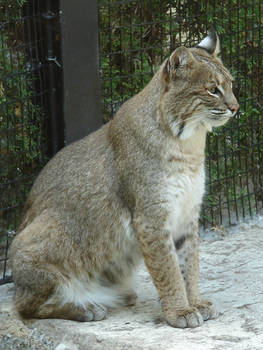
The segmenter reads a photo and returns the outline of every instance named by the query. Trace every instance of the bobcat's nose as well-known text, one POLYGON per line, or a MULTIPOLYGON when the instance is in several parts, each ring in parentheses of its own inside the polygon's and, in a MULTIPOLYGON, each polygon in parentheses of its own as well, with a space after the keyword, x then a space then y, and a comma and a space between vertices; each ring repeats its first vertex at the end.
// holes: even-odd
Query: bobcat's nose
POLYGON ((239 104, 237 103, 238 102, 234 103, 230 105, 229 104, 229 108, 233 114, 233 115, 237 113, 235 112, 237 112, 239 108, 239 104))

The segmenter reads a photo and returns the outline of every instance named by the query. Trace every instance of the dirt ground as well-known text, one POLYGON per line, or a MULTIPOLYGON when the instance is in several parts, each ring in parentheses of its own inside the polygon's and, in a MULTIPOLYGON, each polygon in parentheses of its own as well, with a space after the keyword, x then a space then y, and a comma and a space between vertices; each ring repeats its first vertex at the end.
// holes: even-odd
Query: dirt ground
POLYGON ((218 229, 201 233, 200 246, 201 270, 200 286, 202 295, 214 300, 220 315, 217 319, 205 322, 203 326, 193 329, 176 329, 167 325, 162 318, 161 309, 156 291, 147 272, 143 266, 139 270, 136 282, 137 286, 138 300, 136 305, 132 307, 126 307, 110 312, 107 319, 98 322, 82 323, 64 320, 30 320, 25 323, 20 320, 12 308, 13 284, 8 284, 0 287, 0 350, 24 349, 49 350, 91 350, 95 349, 118 350, 139 350, 143 349, 156 350, 184 349, 189 350, 263 350, 263 217, 258 217, 252 221, 240 224, 230 229, 218 229))

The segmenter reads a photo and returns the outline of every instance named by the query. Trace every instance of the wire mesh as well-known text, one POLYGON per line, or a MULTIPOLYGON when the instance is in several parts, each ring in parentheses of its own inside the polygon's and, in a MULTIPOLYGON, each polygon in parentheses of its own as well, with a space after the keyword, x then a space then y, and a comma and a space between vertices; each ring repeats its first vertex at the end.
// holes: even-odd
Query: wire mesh
POLYGON ((23 0, 19 2, 6 0, 0 4, 0 275, 0 283, 4 283, 10 280, 9 259, 8 250, 19 222, 20 213, 26 197, 34 179, 47 160, 48 142, 49 144, 47 118, 44 112, 45 97, 47 93, 45 86, 45 77, 43 73, 43 66, 40 59, 43 55, 43 38, 40 19, 41 15, 40 6, 40 1, 32 1, 22 7, 23 0))
POLYGON ((196 0, 190 1, 176 0, 129 0, 115 1, 99 0, 100 58, 104 121, 109 121, 123 102, 141 90, 148 82, 162 61, 172 50, 181 45, 194 46, 203 38, 212 27, 216 28, 222 42, 222 57, 225 64, 230 70, 235 79, 235 92, 240 104, 240 113, 224 127, 215 130, 207 138, 207 160, 206 164, 207 182, 201 221, 203 227, 212 227, 234 224, 243 218, 262 212, 263 194, 262 179, 263 125, 262 92, 263 70, 263 54, 262 39, 263 19, 262 15, 263 5, 261 0, 211 0, 196 0))

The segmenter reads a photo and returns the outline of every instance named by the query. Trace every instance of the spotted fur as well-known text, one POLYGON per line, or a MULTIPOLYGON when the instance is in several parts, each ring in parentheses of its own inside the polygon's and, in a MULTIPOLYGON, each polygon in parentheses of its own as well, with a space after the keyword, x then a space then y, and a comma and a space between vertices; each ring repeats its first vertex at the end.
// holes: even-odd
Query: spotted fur
POLYGON ((142 258, 147 267, 159 294, 165 318, 170 325, 177 327, 195 327, 201 325, 204 320, 215 317, 216 313, 212 303, 200 299, 198 284, 198 218, 204 190, 204 152, 206 135, 213 127, 222 125, 237 112, 238 104, 232 92, 232 77, 218 57, 219 47, 217 35, 213 32, 195 48, 178 47, 165 61, 146 88, 124 104, 110 122, 94 133, 60 151, 44 168, 34 184, 27 201, 19 231, 11 247, 11 260, 16 291, 15 305, 23 317, 63 318, 81 321, 100 320, 106 316, 107 308, 116 306, 120 303, 134 304, 136 297, 133 287, 133 273, 142 258))

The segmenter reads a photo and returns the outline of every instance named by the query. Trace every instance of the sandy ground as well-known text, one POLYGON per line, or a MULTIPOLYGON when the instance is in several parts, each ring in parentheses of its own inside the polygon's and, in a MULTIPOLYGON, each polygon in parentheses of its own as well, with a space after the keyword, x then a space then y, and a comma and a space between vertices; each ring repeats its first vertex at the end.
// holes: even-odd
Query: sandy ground
POLYGON ((138 272, 137 285, 138 300, 136 306, 112 311, 105 320, 97 322, 81 323, 64 320, 30 320, 25 323, 20 320, 12 309, 12 299, 14 288, 11 283, 0 287, 0 350, 24 349, 51 350, 91 350, 95 349, 118 350, 122 349, 139 350, 143 349, 160 350, 180 349, 193 350, 263 350, 263 217, 258 217, 252 221, 240 224, 230 230, 222 229, 202 233, 200 246, 201 268, 200 288, 203 296, 212 299, 215 303, 219 312, 219 318, 205 322, 203 326, 193 329, 176 329, 169 326, 163 321, 157 293, 145 268, 142 266, 138 272))

